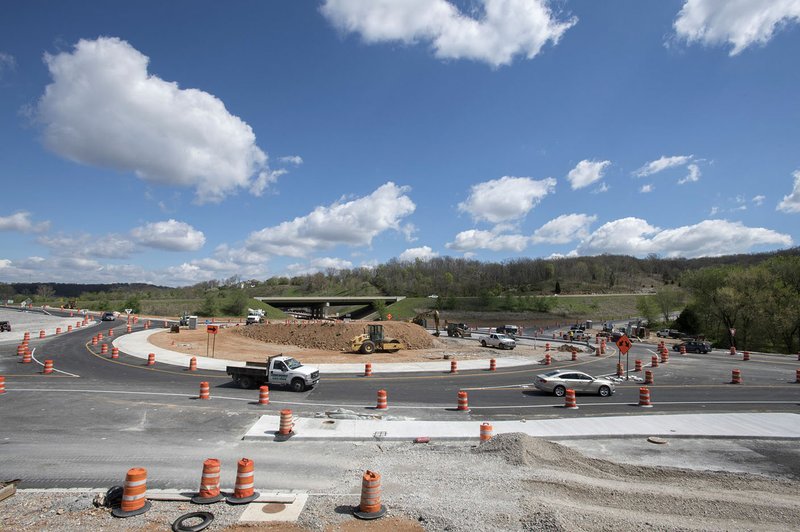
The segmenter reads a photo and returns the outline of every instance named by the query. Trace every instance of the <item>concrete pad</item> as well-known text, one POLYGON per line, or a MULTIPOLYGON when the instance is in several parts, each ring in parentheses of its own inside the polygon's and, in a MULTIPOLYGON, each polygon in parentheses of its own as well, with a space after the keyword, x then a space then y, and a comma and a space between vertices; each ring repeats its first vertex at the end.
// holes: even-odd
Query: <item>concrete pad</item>
POLYGON ((294 502, 285 504, 276 502, 266 503, 255 502, 248 504, 238 521, 240 523, 282 522, 296 522, 300 515, 308 499, 308 494, 299 494, 294 502))
MULTIPOLYGON (((800 438, 800 414, 786 413, 734 413, 730 414, 695 414, 591 417, 565 419, 498 421, 491 422, 494 434, 520 432, 536 437, 557 438, 648 436, 750 438, 800 438)), ((379 440, 412 440, 418 437, 427 437, 439 440, 478 440, 482 420, 466 421, 420 421, 364 419, 348 420, 317 418, 295 418, 294 433, 289 440, 347 440, 356 441, 379 440)), ((264 415, 248 430, 243 439, 274 441, 279 425, 279 416, 264 415)))

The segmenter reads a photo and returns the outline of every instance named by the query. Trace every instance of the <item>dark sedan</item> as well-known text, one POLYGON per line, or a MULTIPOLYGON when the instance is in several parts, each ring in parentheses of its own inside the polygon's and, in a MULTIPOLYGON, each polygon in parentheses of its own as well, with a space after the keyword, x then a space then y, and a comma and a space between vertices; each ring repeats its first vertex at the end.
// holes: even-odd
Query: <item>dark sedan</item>
POLYGON ((696 341, 686 341, 681 343, 673 345, 673 350, 680 351, 682 346, 685 347, 686 353, 700 353, 705 354, 712 351, 712 345, 708 342, 696 341))

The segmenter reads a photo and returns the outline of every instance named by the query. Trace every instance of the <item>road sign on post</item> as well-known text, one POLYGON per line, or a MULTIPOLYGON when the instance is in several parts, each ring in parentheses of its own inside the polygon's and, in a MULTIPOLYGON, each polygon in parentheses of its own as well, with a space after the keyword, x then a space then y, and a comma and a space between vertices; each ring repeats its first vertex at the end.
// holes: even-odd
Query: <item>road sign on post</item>
POLYGON ((618 346, 619 350, 622 354, 627 354, 632 345, 631 340, 624 334, 617 340, 616 345, 618 346))
POLYGON ((207 325, 207 331, 208 335, 207 340, 207 356, 208 358, 209 344, 209 340, 212 334, 214 339, 211 343, 211 358, 214 358, 216 336, 218 332, 219 327, 216 325, 207 325))
POLYGON ((388 314, 387 315, 387 320, 392 320, 392 316, 393 317, 391 313, 390 313, 388 314))

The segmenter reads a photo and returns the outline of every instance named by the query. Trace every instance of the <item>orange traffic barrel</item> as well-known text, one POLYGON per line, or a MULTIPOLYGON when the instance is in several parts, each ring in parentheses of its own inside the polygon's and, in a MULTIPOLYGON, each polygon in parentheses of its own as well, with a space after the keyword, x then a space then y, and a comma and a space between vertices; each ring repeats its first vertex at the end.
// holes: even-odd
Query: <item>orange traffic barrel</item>
POLYGON ((41 339, 45 338, 45 332, 44 330, 40 330, 39 337, 41 339))
POLYGON ((220 491, 220 475, 221 467, 218 459, 206 459, 203 464, 203 467, 200 486, 198 494, 192 497, 191 501, 196 504, 210 504, 220 501, 223 497, 220 491))
POLYGON ((104 333, 100 332, 97 334, 98 340, 102 340, 103 338, 103 334, 104 333))
POLYGON ((261 495, 254 491, 254 464, 252 460, 243 457, 237 464, 237 473, 233 495, 226 498, 227 502, 231 504, 245 504, 251 502, 261 495))
POLYGON ((111 358, 114 359, 118 359, 119 357, 119 348, 115 347, 112 347, 111 354, 111 358))
POLYGON ((366 362, 368 363, 365 363, 364 372, 364 377, 368 377, 372 375, 372 365, 370 362, 366 362))
POLYGON ((654 355, 651 358, 651 367, 658 367, 659 363, 658 362, 658 356, 654 355))
POLYGON ((26 348, 23 355, 22 362, 23 363, 31 363, 32 361, 32 354, 30 350, 26 348))
POLYGON ((550 351, 551 347, 550 343, 548 342, 545 347, 546 347, 546 352, 549 351, 550 351))
POLYGON ((571 360, 573 361, 577 361, 578 357, 578 354, 576 350, 572 350, 571 353, 571 360))
POLYGON ((545 365, 551 365, 552 361, 552 358, 550 354, 545 354, 545 365))
POLYGON ((685 345, 681 345, 680 348, 680 354, 682 355, 686 355, 686 349, 685 345))
POLYGON ((210 387, 208 382, 204 381, 203 380, 200 384, 200 391, 199 396, 198 398, 202 400, 209 400, 210 398, 210 387))
POLYGON ((749 361, 750 359, 750 354, 748 351, 744 351, 743 354, 743 361, 749 361))
POLYGON ((732 356, 736 355, 736 350, 735 346, 731 346, 730 349, 729 354, 732 356))
POLYGON ((617 363, 616 368, 616 374, 618 377, 622 377, 624 374, 624 369, 622 363, 617 363))
POLYGON ((362 480, 362 486, 360 502, 359 506, 354 511, 354 515, 359 518, 368 520, 380 518, 386 514, 386 508, 381 502, 381 477, 379 473, 367 470, 364 474, 362 480))
POLYGON ((151 506, 149 501, 146 498, 146 481, 147 473, 145 468, 132 468, 128 470, 123 486, 123 493, 120 507, 112 509, 112 514, 116 517, 129 517, 142 514, 149 510, 151 506))
POLYGON ((96 346, 98 343, 98 339, 96 335, 92 337, 92 341, 91 342, 92 346, 96 346))
POLYGON ((565 403, 564 407, 570 409, 578 409, 576 398, 575 390, 571 389, 567 389, 565 393, 565 403))
POLYGON ((647 384, 652 384, 654 383, 653 372, 649 370, 645 370, 645 379, 644 383, 647 384))
POLYGON ((640 387, 640 391, 639 406, 642 407, 652 407, 650 399, 650 390, 646 387, 640 387))
POLYGON ((294 424, 293 421, 292 410, 286 409, 280 411, 280 423, 279 430, 278 434, 282 436, 287 436, 293 433, 293 428, 294 424))
POLYGON ((384 410, 388 408, 388 396, 386 390, 378 390, 377 395, 377 402, 376 409, 384 410))
POLYGON ((606 348, 606 344, 605 340, 602 340, 600 346, 601 354, 605 354, 606 348))
POLYGON ((661 363, 663 363, 665 364, 669 362, 669 352, 665 349, 661 351, 661 363))
POLYGON ((0 376, 0 394, 2 394, 6 393, 5 386, 5 378, 4 376, 0 376))
POLYGON ((642 371, 642 360, 640 359, 636 359, 635 362, 635 371, 640 372, 638 371, 642 371))
POLYGON ((259 399, 258 404, 266 405, 269 404, 269 388, 266 384, 259 387, 259 399))
POLYGON ((72 325, 68 325, 67 330, 67 332, 72 332, 73 328, 73 326, 72 325))
POLYGON ((197 361, 196 357, 191 357, 189 363, 189 371, 196 371, 197 369, 197 361))
POLYGON ((127 333, 131 333, 132 329, 131 325, 129 324, 127 325, 126 326, 126 331, 127 333))
POLYGON ((600 357, 603 351, 602 348, 598 348, 600 347, 596 348, 595 349, 595 356, 600 357))
POLYGON ((469 411, 468 400, 468 393, 465 391, 459 391, 457 395, 457 410, 462 411, 469 411))
POLYGON ((107 354, 108 352, 108 344, 105 344, 105 343, 101 345, 101 354, 107 354))
MULTIPOLYGON (((22 338, 26 341, 29 341, 30 339, 30 332, 24 332, 24 337, 22 338)), ((800 358, 800 355, 798 355, 799 356, 800 358)))
POLYGON ((487 422, 483 422, 480 427, 480 441, 486 441, 490 440, 493 436, 493 428, 491 424, 487 422))
POLYGON ((490 358, 489 371, 496 371, 496 361, 493 357, 491 360, 490 358))
POLYGON ((154 353, 150 353, 148 354, 148 358, 147 365, 150 366, 155 365, 155 355, 154 353))
POLYGON ((113 329, 109 329, 108 331, 108 335, 109 337, 113 337, 114 336, 114 332, 113 329))
POLYGON ((53 360, 45 360, 43 369, 42 373, 45 374, 51 374, 53 371, 53 360))
POLYGON ((55 331, 56 336, 57 335, 61 334, 62 330, 62 328, 61 327, 57 327, 55 331))
POLYGON ((451 360, 450 366, 450 373, 457 373, 457 361, 455 360, 451 360))
POLYGON ((26 348, 24 344, 19 344, 17 347, 17 354, 18 356, 22 356, 25 352, 26 348))
POLYGON ((740 369, 733 369, 732 372, 732 377, 731 384, 741 384, 744 382, 743 381, 740 369))

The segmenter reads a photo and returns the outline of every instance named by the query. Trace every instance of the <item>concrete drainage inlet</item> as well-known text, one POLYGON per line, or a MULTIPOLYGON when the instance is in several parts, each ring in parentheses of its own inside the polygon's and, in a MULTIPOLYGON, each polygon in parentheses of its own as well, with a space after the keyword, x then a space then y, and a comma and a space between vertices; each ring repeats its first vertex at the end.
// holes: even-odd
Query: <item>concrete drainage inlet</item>
POLYGON ((268 503, 263 506, 262 512, 268 514, 275 514, 285 510, 287 504, 279 503, 268 503))

